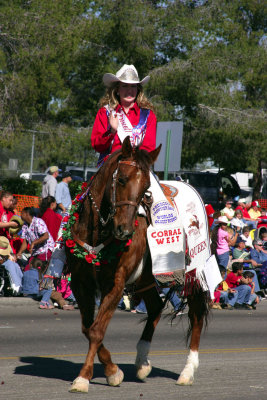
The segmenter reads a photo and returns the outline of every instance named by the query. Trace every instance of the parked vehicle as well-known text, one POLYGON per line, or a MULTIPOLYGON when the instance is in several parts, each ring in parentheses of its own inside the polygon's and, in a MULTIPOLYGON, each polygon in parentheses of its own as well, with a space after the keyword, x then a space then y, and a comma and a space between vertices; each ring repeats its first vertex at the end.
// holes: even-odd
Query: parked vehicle
POLYGON ((249 194, 249 192, 242 190, 239 186, 236 180, 230 175, 222 171, 218 173, 204 172, 181 171, 178 175, 182 180, 192 185, 200 194, 204 202, 212 205, 215 209, 219 209, 224 206, 224 202, 226 198, 231 198, 236 201, 240 198, 246 198, 249 194))
POLYGON ((85 169, 82 167, 66 166, 66 171, 68 171, 73 175, 79 176, 80 177, 85 181, 89 181, 94 174, 96 173, 97 169, 98 168, 90 167, 86 167, 85 169))

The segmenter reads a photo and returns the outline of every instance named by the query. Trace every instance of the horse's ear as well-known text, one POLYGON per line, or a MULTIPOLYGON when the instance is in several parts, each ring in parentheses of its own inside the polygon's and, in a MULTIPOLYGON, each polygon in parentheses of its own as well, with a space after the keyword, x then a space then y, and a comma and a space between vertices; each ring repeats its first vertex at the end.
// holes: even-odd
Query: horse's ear
POLYGON ((130 141, 130 137, 128 135, 124 140, 122 146, 122 157, 125 158, 129 158, 131 156, 132 152, 132 146, 130 141))
POLYGON ((160 144, 156 149, 150 152, 149 153, 150 156, 152 161, 152 164, 154 164, 157 159, 162 146, 162 144, 160 144))

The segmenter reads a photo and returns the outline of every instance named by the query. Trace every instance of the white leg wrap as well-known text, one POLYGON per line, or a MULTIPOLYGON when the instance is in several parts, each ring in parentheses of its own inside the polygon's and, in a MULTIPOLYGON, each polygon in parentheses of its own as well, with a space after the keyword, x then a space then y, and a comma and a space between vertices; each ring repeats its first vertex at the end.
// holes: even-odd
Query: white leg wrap
POLYGON ((186 364, 177 381, 176 384, 181 385, 192 385, 194 380, 194 373, 197 369, 199 365, 199 362, 198 351, 194 351, 190 350, 187 360, 186 364))
POLYGON ((122 382, 124 378, 124 374, 122 370, 118 368, 117 369, 116 373, 110 376, 106 377, 107 383, 111 386, 118 386, 122 382))
POLYGON ((147 341, 141 340, 140 340, 137 345, 137 352, 135 364, 137 369, 137 378, 141 380, 143 380, 148 376, 152 369, 150 361, 148 359, 148 355, 150 348, 151 343, 147 341))
POLYGON ((87 393, 89 389, 89 380, 86 379, 81 377, 77 377, 73 382, 70 389, 69 388, 69 392, 80 392, 87 393))

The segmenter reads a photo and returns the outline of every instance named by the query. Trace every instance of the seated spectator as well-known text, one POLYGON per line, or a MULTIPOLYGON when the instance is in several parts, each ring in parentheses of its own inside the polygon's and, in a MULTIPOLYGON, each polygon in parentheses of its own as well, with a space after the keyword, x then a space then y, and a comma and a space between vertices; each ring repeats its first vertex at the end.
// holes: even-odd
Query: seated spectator
POLYGON ((9 240, 10 238, 8 230, 10 228, 15 228, 19 225, 14 221, 10 221, 11 216, 9 216, 9 210, 12 205, 13 201, 13 196, 10 192, 4 191, 1 192, 0 201, 0 236, 6 236, 9 240))
POLYGON ((248 248, 253 248, 252 239, 252 237, 250 235, 250 230, 248 226, 245 226, 242 230, 242 234, 240 236, 245 242, 245 247, 248 248))
POLYGON ((72 292, 70 285, 71 279, 71 275, 69 274, 63 275, 63 273, 60 279, 55 279, 54 282, 55 290, 53 290, 51 297, 51 299, 57 303, 59 307, 60 308, 64 310, 74 310, 74 308, 73 304, 67 304, 69 303, 67 302, 76 303, 76 300, 72 292))
POLYGON ((250 217, 249 212, 248 214, 248 210, 250 207, 250 203, 249 203, 246 205, 245 201, 240 199, 238 202, 238 207, 237 205, 236 210, 240 209, 242 211, 243 215, 243 219, 246 224, 251 228, 249 229, 256 229, 257 225, 257 220, 254 219, 250 217))
POLYGON ((23 240, 23 242, 17 255, 17 259, 21 258, 22 253, 25 252, 29 244, 29 253, 32 255, 29 261, 29 265, 25 267, 25 271, 30 268, 29 266, 32 259, 36 257, 42 261, 49 261, 51 257, 54 246, 54 241, 48 230, 46 225, 44 221, 40 218, 34 217, 34 212, 31 207, 27 207, 22 210, 21 214, 21 218, 25 223, 22 228, 21 236, 23 240))
POLYGON ((40 300, 39 309, 54 309, 50 302, 50 297, 52 292, 52 288, 46 288, 42 286, 43 277, 48 263, 36 258, 32 258, 29 265, 30 268, 24 272, 23 277, 23 289, 22 289, 24 297, 30 297, 37 300, 40 300))
POLYGON ((57 239, 58 233, 62 219, 61 215, 55 212, 57 205, 55 197, 51 196, 47 196, 49 197, 44 198, 41 203, 40 206, 40 218, 42 218, 45 222, 48 229, 54 241, 54 243, 57 239))
POLYGON ((243 264, 238 262, 234 262, 232 266, 232 272, 227 273, 226 282, 228 284, 229 288, 236 290, 238 293, 238 295, 234 308, 240 309, 244 308, 245 309, 250 309, 252 308, 248 303, 250 299, 251 289, 251 288, 248 284, 248 280, 243 277, 243 264))
POLYGON ((263 226, 267 228, 267 210, 265 208, 261 208, 261 215, 258 217, 259 221, 257 227, 258 229, 263 226))
POLYGON ((226 216, 220 216, 217 221, 218 221, 219 227, 215 228, 212 232, 211 238, 212 242, 212 253, 216 255, 217 260, 219 264, 226 268, 227 268, 229 262, 230 256, 229 252, 230 250, 229 246, 234 246, 235 242, 238 235, 237 232, 232 239, 230 233, 227 232, 227 228, 228 220, 226 216))
POLYGON ((253 281, 255 285, 256 292, 260 291, 260 288, 257 275, 255 270, 251 268, 253 268, 257 267, 257 263, 251 258, 250 252, 246 250, 245 246, 245 242, 241 237, 237 237, 236 243, 235 247, 233 251, 233 260, 237 260, 238 262, 243 264, 244 268, 249 269, 250 269, 254 276, 253 281))
POLYGON ((248 284, 251 288, 251 293, 250 298, 248 304, 252 306, 253 309, 256 309, 256 304, 259 304, 259 297, 256 295, 255 290, 255 284, 253 281, 253 273, 250 271, 246 271, 243 273, 243 277, 248 280, 248 284))
POLYGON ((234 217, 232 219, 230 223, 233 228, 239 233, 242 233, 242 229, 246 226, 246 224, 243 220, 243 214, 241 210, 236 210, 234 213, 234 217))
POLYGON ((258 220, 261 215, 260 206, 258 202, 259 201, 252 201, 251 206, 248 211, 249 216, 250 216, 253 220, 258 221, 258 220))
POLYGON ((222 211, 221 209, 221 214, 226 216, 228 220, 229 221, 230 221, 234 218, 234 214, 235 212, 233 208, 232 209, 233 201, 231 199, 227 199, 229 200, 226 200, 225 207, 222 211))
POLYGON ((255 261, 256 265, 254 266, 257 267, 262 266, 263 262, 267 261, 267 254, 263 252, 263 243, 261 239, 256 239, 254 240, 253 241, 253 249, 251 249, 250 254, 250 258, 255 261))
POLYGON ((4 267, 10 276, 11 282, 10 282, 13 293, 17 295, 21 292, 22 284, 22 277, 23 275, 21 269, 18 264, 10 259, 11 250, 12 250, 8 239, 4 236, 0 236, 0 265, 4 267))
MULTIPOLYGON (((221 308, 225 308, 231 310, 233 309, 238 297, 238 292, 234 289, 230 288, 225 280, 226 270, 223 266, 219 266, 220 272, 222 277, 222 281, 218 286, 216 290, 216 293, 215 300, 217 296, 220 305, 221 303, 221 308)), ((214 308, 219 308, 217 307, 211 307, 214 308)))

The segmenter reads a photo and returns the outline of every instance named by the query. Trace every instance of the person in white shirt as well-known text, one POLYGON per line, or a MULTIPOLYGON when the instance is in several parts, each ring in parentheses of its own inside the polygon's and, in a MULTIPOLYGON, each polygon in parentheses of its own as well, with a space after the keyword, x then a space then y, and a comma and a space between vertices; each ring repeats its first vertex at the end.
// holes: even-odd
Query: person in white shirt
POLYGON ((47 196, 51 196, 55 197, 56 190, 57 184, 57 178, 59 174, 59 168, 56 166, 51 166, 48 173, 44 179, 43 182, 42 194, 42 198, 46 198, 47 196))

